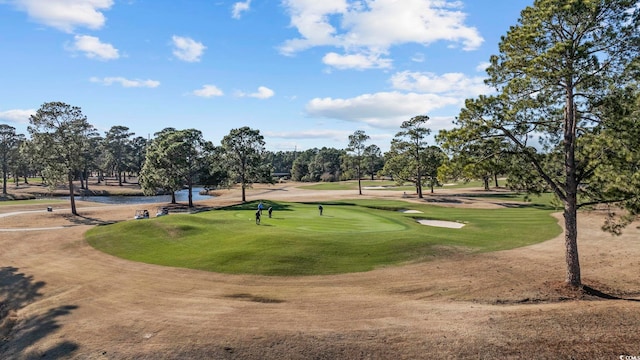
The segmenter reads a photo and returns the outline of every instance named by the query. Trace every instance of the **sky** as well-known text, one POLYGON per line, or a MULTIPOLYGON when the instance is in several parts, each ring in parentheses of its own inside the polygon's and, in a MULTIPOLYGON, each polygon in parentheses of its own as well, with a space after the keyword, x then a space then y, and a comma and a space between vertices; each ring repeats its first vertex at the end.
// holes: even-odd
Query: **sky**
POLYGON ((361 129, 371 138, 366 142, 387 151, 402 122, 419 115, 427 115, 432 135, 443 129, 450 129, 465 100, 493 91, 484 84, 489 57, 498 53, 498 43, 512 25, 516 25, 522 9, 533 4, 533 0, 253 0, 236 1, 205 0, 0 0, 0 122, 14 127, 26 136, 29 117, 46 102, 61 101, 80 108, 89 121, 102 135, 113 126, 126 126, 137 136, 151 138, 164 128, 199 129, 205 138, 217 145, 230 130, 246 126, 260 131, 268 151, 290 151, 326 147, 347 148, 348 136, 361 129))

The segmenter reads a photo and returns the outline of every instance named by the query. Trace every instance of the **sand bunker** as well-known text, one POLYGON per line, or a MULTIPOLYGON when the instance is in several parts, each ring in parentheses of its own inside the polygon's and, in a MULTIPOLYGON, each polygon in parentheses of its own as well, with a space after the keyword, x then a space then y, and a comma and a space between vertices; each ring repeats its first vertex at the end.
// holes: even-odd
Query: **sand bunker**
POLYGON ((458 229, 464 227, 465 224, 461 223, 448 221, 435 220, 419 219, 421 220, 417 220, 420 224, 430 226, 440 227, 453 228, 458 229))
MULTIPOLYGON (((439 227, 452 228, 458 229, 464 227, 463 223, 454 222, 450 221, 432 220, 424 219, 417 219, 416 221, 423 225, 439 227)), ((422 213, 422 211, 408 209, 410 210, 399 210, 403 213, 410 213, 414 214, 418 213, 422 213)))

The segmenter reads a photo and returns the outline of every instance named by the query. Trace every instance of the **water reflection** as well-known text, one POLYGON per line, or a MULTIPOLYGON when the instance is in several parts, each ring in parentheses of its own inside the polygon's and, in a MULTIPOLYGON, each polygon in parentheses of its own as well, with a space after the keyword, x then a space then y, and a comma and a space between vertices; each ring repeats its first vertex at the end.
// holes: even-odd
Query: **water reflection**
MULTIPOLYGON (((158 195, 156 196, 76 196, 75 198, 78 200, 94 202, 106 204, 137 204, 160 203, 167 203, 171 202, 171 195, 158 195)), ((193 188, 192 193, 192 197, 193 201, 210 199, 214 196, 200 194, 200 191, 205 190, 202 188, 193 188)), ((188 202, 188 190, 184 189, 176 192, 176 202, 188 202)))

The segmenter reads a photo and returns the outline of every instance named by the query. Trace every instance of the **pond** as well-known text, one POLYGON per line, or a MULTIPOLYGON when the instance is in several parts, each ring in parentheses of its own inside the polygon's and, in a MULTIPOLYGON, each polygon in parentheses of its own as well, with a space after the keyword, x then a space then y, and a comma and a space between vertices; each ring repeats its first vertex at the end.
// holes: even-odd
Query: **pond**
MULTIPOLYGON (((106 204, 138 204, 161 203, 169 203, 171 200, 171 195, 157 195, 155 196, 76 196, 75 199, 77 200, 94 202, 106 204)), ((192 198, 194 202, 196 201, 210 199, 214 196, 211 195, 203 195, 199 193, 205 188, 198 187, 194 187, 192 191, 192 198)), ((188 189, 184 189, 176 192, 176 202, 188 202, 188 189)))

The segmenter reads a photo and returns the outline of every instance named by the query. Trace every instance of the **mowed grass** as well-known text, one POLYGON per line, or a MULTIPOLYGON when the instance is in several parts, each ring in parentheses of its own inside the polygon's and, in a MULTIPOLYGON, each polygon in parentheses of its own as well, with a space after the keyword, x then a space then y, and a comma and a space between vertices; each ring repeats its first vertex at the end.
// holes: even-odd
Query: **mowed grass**
MULTIPOLYGON (((317 184, 299 186, 301 189, 318 190, 358 190, 358 180, 347 180, 349 181, 328 182, 316 183, 317 184)), ((403 191, 415 191, 415 186, 408 184, 400 186, 394 181, 382 180, 361 180, 361 186, 364 188, 369 188, 372 190, 376 190, 376 188, 384 188, 388 190, 403 191)))
POLYGON ((493 210, 459 209, 410 204, 400 201, 360 200, 324 203, 324 214, 320 217, 317 204, 265 202, 274 208, 273 218, 269 218, 265 209, 260 226, 255 224, 256 202, 190 215, 172 215, 145 220, 132 220, 110 225, 94 227, 86 235, 87 241, 97 249, 122 258, 148 263, 226 273, 289 276, 332 274, 367 271, 380 267, 431 259, 449 255, 453 252, 480 252, 507 249, 547 240, 559 234, 561 229, 550 215, 550 211, 529 207, 493 210), (461 229, 440 228, 421 225, 415 219, 431 219, 463 222, 467 225, 461 229), (399 211, 406 209, 420 210, 422 214, 410 214, 399 211))
POLYGON ((8 200, 6 201, 0 200, 0 206, 11 206, 32 205, 36 205, 40 204, 45 205, 55 205, 63 203, 68 203, 68 201, 49 199, 28 199, 26 200, 8 200))

